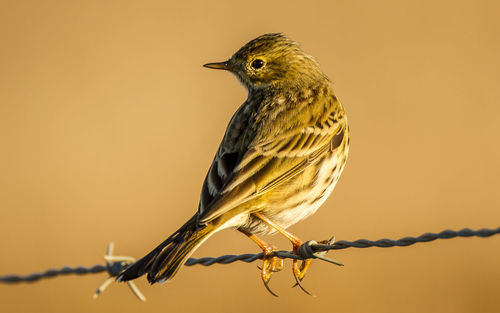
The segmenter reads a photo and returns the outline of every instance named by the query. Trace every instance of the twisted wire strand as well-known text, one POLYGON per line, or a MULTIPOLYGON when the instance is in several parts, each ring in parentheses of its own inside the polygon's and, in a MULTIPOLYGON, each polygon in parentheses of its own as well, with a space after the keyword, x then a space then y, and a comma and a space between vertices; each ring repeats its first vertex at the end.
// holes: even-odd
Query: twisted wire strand
POLYGON ((9 275, 0 277, 0 282, 8 283, 29 282, 35 282, 43 278, 49 278, 57 276, 64 275, 74 274, 81 275, 93 273, 98 273, 106 271, 108 267, 101 265, 95 265, 88 268, 83 266, 75 267, 70 267, 66 266, 60 269, 49 269, 41 273, 33 273, 25 276, 15 275, 9 275))
MULTIPOLYGON (((398 246, 403 247, 409 246, 418 243, 428 242, 440 239, 449 239, 459 237, 489 237, 500 233, 500 227, 493 229, 484 229, 474 230, 467 228, 457 231, 449 230, 445 230, 439 233, 426 233, 416 237, 405 237, 397 240, 385 239, 381 239, 374 241, 363 239, 352 241, 339 241, 332 244, 319 244, 313 241, 308 241, 302 245, 297 254, 290 251, 277 250, 274 254, 281 258, 297 259, 318 258, 325 259, 319 255, 323 255, 326 251, 350 248, 366 248, 373 247, 386 248, 398 246)), ((82 275, 107 271, 110 276, 116 276, 131 264, 117 261, 106 265, 95 265, 91 267, 64 267, 60 269, 50 269, 40 273, 33 273, 25 276, 15 275, 0 276, 0 282, 7 283, 34 282, 40 279, 72 274, 82 275)), ((263 253, 256 254, 225 255, 217 257, 191 258, 186 262, 186 266, 200 265, 209 266, 215 264, 229 264, 238 261, 249 263, 263 258, 263 253)))

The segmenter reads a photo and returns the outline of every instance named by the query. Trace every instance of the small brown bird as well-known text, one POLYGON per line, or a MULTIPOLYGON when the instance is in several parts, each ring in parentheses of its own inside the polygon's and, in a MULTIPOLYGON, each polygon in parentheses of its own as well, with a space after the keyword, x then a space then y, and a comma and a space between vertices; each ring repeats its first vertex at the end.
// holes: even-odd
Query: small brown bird
MULTIPOLYGON (((346 116, 342 106, 332 91, 329 80, 323 73, 314 58, 304 52, 297 43, 280 34, 265 34, 249 42, 225 62, 204 64, 208 68, 226 70, 234 74, 248 90, 248 98, 235 113, 230 122, 203 184, 198 210, 191 219, 157 247, 118 276, 118 281, 127 281, 146 274, 150 283, 169 281, 196 249, 213 234, 227 228, 237 229, 258 244, 265 254, 261 274, 265 286, 272 293, 268 286, 271 274, 282 268, 282 260, 271 256, 275 248, 260 239, 256 235, 279 232, 291 241, 295 252, 303 242, 285 229, 314 213, 331 193, 341 174, 348 154, 349 134, 346 116)), ((310 260, 302 261, 293 260, 293 274, 299 286, 310 264, 310 260)))

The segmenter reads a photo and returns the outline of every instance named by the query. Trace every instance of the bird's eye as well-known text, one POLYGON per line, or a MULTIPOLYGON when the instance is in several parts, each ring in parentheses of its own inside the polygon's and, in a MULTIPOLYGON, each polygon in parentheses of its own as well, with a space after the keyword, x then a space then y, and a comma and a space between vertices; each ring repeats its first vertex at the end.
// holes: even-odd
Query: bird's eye
POLYGON ((255 59, 252 63, 251 65, 254 69, 258 69, 263 67, 265 63, 263 60, 259 59, 255 59))

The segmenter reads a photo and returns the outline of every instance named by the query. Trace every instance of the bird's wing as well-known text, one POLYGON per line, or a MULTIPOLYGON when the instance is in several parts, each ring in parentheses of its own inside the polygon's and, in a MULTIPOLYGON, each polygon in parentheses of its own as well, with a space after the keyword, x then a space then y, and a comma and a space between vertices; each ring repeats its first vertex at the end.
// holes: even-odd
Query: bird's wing
POLYGON ((251 144, 246 152, 239 158, 236 153, 226 153, 219 151, 214 160, 205 180, 200 201, 199 218, 199 223, 203 224, 240 205, 265 193, 301 173, 330 149, 333 150, 340 146, 344 139, 345 129, 342 113, 338 110, 332 109, 317 118, 317 122, 302 128, 288 131, 268 141, 251 144))

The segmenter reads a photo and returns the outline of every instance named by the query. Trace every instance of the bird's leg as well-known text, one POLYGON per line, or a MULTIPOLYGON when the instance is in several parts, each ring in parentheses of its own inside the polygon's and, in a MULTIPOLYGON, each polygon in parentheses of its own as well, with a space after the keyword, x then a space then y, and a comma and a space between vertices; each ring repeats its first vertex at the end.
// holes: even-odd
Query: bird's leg
MULTIPOLYGON (((259 213, 253 213, 253 215, 261 220, 267 224, 286 237, 292 243, 294 252, 297 253, 298 248, 303 244, 303 241, 298 238, 287 231, 283 228, 272 221, 263 215, 259 213)), ((311 263, 311 259, 303 260, 300 266, 298 264, 298 260, 294 259, 293 262, 293 274, 297 283, 302 290, 308 294, 311 294, 306 290, 305 290, 301 284, 301 282, 305 275, 311 263)))
POLYGON ((270 288, 268 284, 270 280, 272 273, 280 271, 283 267, 283 260, 275 256, 269 257, 276 249, 271 245, 265 242, 259 238, 255 235, 247 231, 242 229, 237 229, 241 232, 247 236, 251 239, 263 250, 264 256, 263 264, 261 270, 261 277, 263 281, 266 288, 272 295, 277 296, 277 294, 273 292, 270 288))

